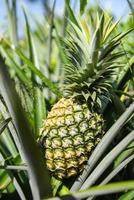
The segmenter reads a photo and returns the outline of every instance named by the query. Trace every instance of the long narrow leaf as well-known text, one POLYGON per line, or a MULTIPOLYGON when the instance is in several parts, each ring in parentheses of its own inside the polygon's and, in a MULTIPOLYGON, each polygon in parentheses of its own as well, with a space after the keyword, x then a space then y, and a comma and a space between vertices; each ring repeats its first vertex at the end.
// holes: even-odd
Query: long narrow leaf
POLYGON ((9 118, 0 123, 0 136, 1 134, 7 126, 8 124, 11 120, 11 118, 9 118))
POLYGON ((57 88, 56 84, 55 84, 50 80, 35 66, 23 53, 18 47, 13 46, 9 44, 9 42, 3 39, 2 41, 1 39, 1 44, 6 45, 14 51, 15 51, 20 58, 31 70, 33 72, 41 79, 44 84, 45 85, 55 94, 59 97, 61 97, 61 93, 60 93, 58 88, 57 88))
POLYGON ((101 182, 101 185, 108 183, 111 179, 115 177, 124 167, 134 159, 134 155, 129 156, 127 159, 126 159, 117 167, 101 182))
POLYGON ((32 84, 31 80, 27 78, 22 70, 21 68, 20 70, 20 67, 15 60, 10 54, 8 51, 9 50, 4 49, 4 47, 2 47, 2 52, 4 56, 4 57, 8 58, 11 62, 11 64, 7 65, 8 67, 14 70, 17 76, 21 82, 23 84, 27 87, 26 88, 30 89, 32 88, 32 84))
POLYGON ((87 0, 80 0, 80 14, 82 15, 84 12, 85 8, 87 4, 87 0))
POLYGON ((134 56, 131 58, 130 58, 129 62, 128 62, 121 72, 120 74, 119 72, 119 76, 117 78, 117 83, 116 83, 118 87, 119 88, 125 76, 129 70, 130 69, 131 71, 131 66, 133 65, 134 61, 134 56))
POLYGON ((49 32, 48 41, 48 48, 46 60, 48 68, 50 68, 51 59, 52 47, 52 38, 54 37, 52 37, 54 22, 54 14, 55 10, 56 0, 54 0, 54 1, 51 14, 50 28, 49 32))
POLYGON ((121 197, 117 199, 119 200, 133 200, 134 198, 134 190, 130 191, 129 191, 121 196, 121 197))
POLYGON ((111 194, 119 192, 130 189, 133 189, 134 187, 133 182, 134 184, 134 181, 127 181, 129 182, 125 181, 127 182, 112 183, 102 186, 95 186, 92 188, 88 190, 90 191, 81 191, 81 193, 78 192, 78 194, 73 194, 73 197, 77 199, 84 199, 90 196, 98 196, 107 194, 111 194))
POLYGON ((70 6, 70 0, 66 0, 66 6, 68 14, 68 15, 70 19, 74 24, 80 28, 76 18, 70 6))
POLYGON ((8 18, 8 26, 9 30, 10 38, 13 44, 16 45, 18 41, 18 34, 17 21, 16 6, 16 2, 17 4, 16 0, 12 0, 11 5, 9 1, 10 0, 6 0, 5 3, 6 7, 6 11, 8 18))
MULTIPOLYGON (((18 45, 18 26, 17 11, 17 0, 11 0, 13 1, 7 0, 5 0, 6 10, 7 17, 8 19, 8 23, 9 37, 12 44, 16 46, 18 45)), ((17 61, 15 62, 20 64, 20 60, 17 55, 13 52, 14 58, 17 61)))
POLYGON ((110 165, 117 156, 126 148, 128 144, 134 140, 134 131, 132 131, 129 135, 124 138, 120 143, 109 152, 97 166, 89 176, 84 183, 81 188, 81 190, 86 189, 91 186, 91 185, 95 183, 95 182, 102 174, 110 165))
MULTIPOLYGON (((16 146, 19 151, 20 151, 20 155, 24 163, 24 159, 25 161, 23 154, 21 153, 22 151, 18 136, 15 128, 12 122, 12 121, 8 123, 8 126, 9 130, 12 135, 13 140, 16 142, 16 146)), ((6 118, 11 118, 11 117, 7 111, 5 106, 0 100, 0 111, 3 117, 3 118, 8 119, 6 118)), ((10 147, 13 152, 14 150, 14 148, 12 147, 11 140, 9 140, 9 142, 6 137, 6 145, 8 141, 8 147, 9 149, 10 147)), ((16 155, 16 150, 14 154, 16 155)))
MULTIPOLYGON (((134 155, 133 155, 129 157, 125 160, 116 168, 102 181, 99 185, 103 185, 106 184, 118 174, 126 165, 134 159, 134 155)), ((86 200, 91 200, 95 197, 90 197, 86 200)))
MULTIPOLYGON (((21 181, 18 175, 15 173, 7 169, 3 172, 7 172, 5 173, 9 176, 4 178, 6 178, 6 181, 5 179, 2 181, 0 181, 1 183, 0 184, 6 183, 7 179, 8 181, 10 177, 11 183, 11 184, 15 186, 16 191, 17 191, 20 198, 21 199, 22 199, 26 200, 27 198, 26 197, 27 193, 26 195, 23 190, 25 189, 23 187, 21 181)), ((4 160, 5 162, 5 166, 6 164, 6 163, 10 163, 10 160, 4 160)), ((0 177, 2 177, 2 173, 1 176, 0 177)), ((8 186, 5 187, 8 188, 8 186)), ((2 158, 4 159, 4 157, 2 158)))
MULTIPOLYGON (((42 92, 40 89, 36 84, 36 82, 39 82, 38 77, 33 73, 32 72, 33 84, 33 101, 34 115, 34 119, 35 133, 36 137, 38 136, 40 128, 41 128, 42 122, 45 114, 45 104, 42 92)), ((26 23, 26 28, 28 41, 29 51, 30 60, 39 68, 38 56, 37 54, 36 47, 35 47, 33 39, 31 34, 30 27, 27 16, 24 10, 23 9, 26 23)))
MULTIPOLYGON (((78 200, 85 199, 91 196, 96 196, 97 198, 97 196, 110 194, 117 193, 122 192, 120 191, 130 190, 134 188, 134 181, 123 181, 125 182, 114 183, 110 183, 106 185, 102 186, 95 186, 87 190, 82 191, 78 192, 74 192, 70 195, 61 197, 50 198, 52 199, 50 200, 61 200, 70 199, 78 200)), ((50 199, 46 199, 49 200, 50 199)))
POLYGON ((97 146, 94 151, 90 157, 88 161, 88 163, 83 172, 74 183, 71 189, 71 191, 77 191, 81 187, 83 183, 86 179, 88 175, 94 167, 97 162, 102 155, 105 151, 106 149, 118 133, 123 126, 124 124, 129 118, 133 113, 134 111, 134 104, 133 102, 130 106, 120 117, 108 131, 104 136, 101 141, 97 146))
POLYGON ((20 102, 13 86, 8 75, 5 64, 1 56, 0 61, 0 78, 1 92, 7 105, 13 121, 17 130, 19 139, 27 165, 28 165, 28 172, 29 174, 33 197, 36 200, 40 200, 40 198, 44 198, 50 196, 51 194, 50 179, 44 163, 43 159, 35 141, 34 140, 33 136, 29 127, 26 120, 25 115, 21 106, 20 102))
POLYGON ((114 168, 116 168, 121 162, 122 164, 122 161, 126 159, 126 158, 134 153, 134 140, 126 149, 126 150, 121 153, 116 159, 114 163, 114 168))
POLYGON ((36 68, 38 67, 35 67, 33 63, 21 52, 19 48, 15 48, 16 53, 17 53, 24 62, 24 63, 28 65, 31 70, 36 74, 49 89, 58 96, 60 97, 61 95, 58 89, 55 84, 50 81, 45 75, 43 75, 41 71, 36 68))
POLYGON ((21 165, 16 166, 18 165, 0 165, 0 169, 12 170, 16 170, 14 171, 19 170, 24 170, 22 171, 26 170, 27 172, 28 168, 28 167, 24 165, 20 166, 21 165))

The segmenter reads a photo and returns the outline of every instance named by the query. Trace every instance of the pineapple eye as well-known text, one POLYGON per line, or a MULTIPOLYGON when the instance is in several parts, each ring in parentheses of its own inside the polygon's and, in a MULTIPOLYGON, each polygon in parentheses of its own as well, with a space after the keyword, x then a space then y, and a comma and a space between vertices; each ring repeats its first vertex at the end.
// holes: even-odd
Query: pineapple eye
POLYGON ((54 160, 55 168, 56 170, 60 170, 63 169, 64 170, 66 166, 65 161, 60 159, 56 159, 54 160))
POLYGON ((64 125, 64 117, 60 117, 58 118, 57 119, 56 124, 57 126, 61 126, 64 125))
POLYGON ((65 115, 69 115, 70 114, 71 116, 72 112, 72 107, 70 106, 66 109, 65 110, 65 115))
POLYGON ((81 155, 79 161, 79 165, 83 164, 84 162, 88 160, 88 156, 86 155, 81 155))
POLYGON ((53 151, 50 149, 46 149, 46 151, 45 158, 48 159, 53 159, 53 151))
POLYGON ((80 156, 85 154, 85 149, 81 147, 80 147, 76 149, 76 156, 79 157, 80 157, 80 156))
POLYGON ((41 133, 42 133, 41 138, 47 137, 46 136, 48 132, 45 128, 45 130, 43 129, 41 133))
POLYGON ((68 177, 70 177, 76 174, 77 174, 77 169, 74 167, 72 167, 68 169, 67 170, 68 177))
POLYGON ((72 105, 72 101, 73 100, 69 99, 65 102, 64 101, 64 106, 67 107, 71 105, 72 107, 73 103, 72 105))
POLYGON ((86 145, 87 152, 89 152, 90 153, 92 149, 94 146, 95 145, 91 142, 87 142, 86 145))
POLYGON ((97 138, 96 142, 95 140, 95 145, 96 145, 102 140, 99 138, 97 138))
POLYGON ((89 128, 94 129, 92 130, 96 130, 96 123, 94 119, 93 119, 89 121, 89 128))
POLYGON ((74 111, 81 111, 82 109, 81 105, 77 104, 74 106, 74 111))
POLYGON ((50 127, 45 127, 45 134, 47 135, 49 133, 50 129, 50 127))
POLYGON ((78 123, 82 121, 84 117, 85 116, 81 113, 75 113, 75 121, 78 123))
POLYGON ((75 156, 75 153, 74 149, 70 148, 67 148, 64 153, 65 153, 65 159, 67 159, 71 158, 75 156))
POLYGON ((78 129, 74 127, 72 127, 69 131, 70 135, 73 136, 77 135, 78 133, 78 129))
POLYGON ((88 132, 84 134, 84 139, 87 143, 87 141, 91 141, 95 138, 94 137, 92 132, 88 132))
POLYGON ((46 126, 52 127, 55 123, 56 122, 52 119, 48 119, 46 122, 46 126))
POLYGON ((50 119, 56 116, 56 114, 53 110, 53 112, 49 112, 48 115, 47 119, 50 119))
POLYGON ((85 109, 84 112, 85 119, 89 120, 91 118, 91 114, 89 110, 87 109, 85 109))
POLYGON ((84 122, 83 121, 80 125, 80 130, 83 134, 88 128, 88 124, 84 122))
POLYGON ((66 176, 65 170, 60 170, 62 169, 58 170, 60 169, 56 170, 56 174, 58 178, 62 179, 63 178, 66 176))
POLYGON ((54 154, 54 159, 59 159, 63 158, 64 160, 64 154, 62 150, 60 149, 55 149, 54 154))
POLYGON ((57 148, 61 147, 61 142, 60 138, 53 138, 52 141, 52 148, 57 148))
POLYGON ((96 119, 96 123, 97 121, 99 124, 99 122, 103 123, 103 121, 101 115, 96 114, 94 115, 96 119))
POLYGON ((67 160, 67 168, 71 168, 78 165, 78 161, 75 159, 71 159, 73 158, 67 160))
POLYGON ((74 120, 72 116, 70 115, 71 116, 67 116, 65 120, 66 125, 68 125, 68 126, 73 124, 74 122, 74 120))
POLYGON ((52 170, 50 171, 55 171, 55 167, 53 161, 51 160, 47 160, 46 164, 47 164, 48 169, 52 170))
POLYGON ((82 139, 81 135, 78 135, 74 137, 73 140, 75 146, 76 146, 80 145, 84 143, 83 138, 82 139))
POLYGON ((63 138, 62 143, 63 148, 68 148, 66 147, 72 146, 72 142, 71 138, 63 138))
POLYGON ((97 127, 98 130, 94 131, 94 135, 96 136, 100 136, 98 135, 103 136, 104 132, 100 132, 102 131, 101 128, 103 126, 100 125, 98 126, 97 127))
POLYGON ((45 142, 45 147, 48 148, 51 146, 51 141, 48 137, 45 142))
POLYGON ((52 137, 53 137, 57 135, 57 129, 51 129, 49 133, 51 138, 52 137))
POLYGON ((59 118, 59 116, 63 116, 64 114, 64 109, 62 108, 56 111, 58 112, 56 114, 59 118))
POLYGON ((59 131, 59 136, 62 138, 66 136, 68 132, 66 129, 62 128, 60 128, 59 131))

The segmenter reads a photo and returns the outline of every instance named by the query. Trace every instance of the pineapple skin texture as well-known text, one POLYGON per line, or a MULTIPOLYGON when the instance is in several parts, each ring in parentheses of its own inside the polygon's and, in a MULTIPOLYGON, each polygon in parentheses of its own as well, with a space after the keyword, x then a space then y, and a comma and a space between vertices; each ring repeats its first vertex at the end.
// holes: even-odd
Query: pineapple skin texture
POLYGON ((47 118, 44 122, 41 132, 40 142, 43 147, 45 159, 46 160, 47 168, 51 171, 53 175, 61 179, 70 177, 79 174, 83 169, 92 151, 102 138, 104 132, 103 129, 104 125, 104 121, 101 115, 96 113, 91 113, 88 108, 86 104, 79 104, 73 101, 73 99, 68 99, 62 98, 54 105, 49 113, 47 118))

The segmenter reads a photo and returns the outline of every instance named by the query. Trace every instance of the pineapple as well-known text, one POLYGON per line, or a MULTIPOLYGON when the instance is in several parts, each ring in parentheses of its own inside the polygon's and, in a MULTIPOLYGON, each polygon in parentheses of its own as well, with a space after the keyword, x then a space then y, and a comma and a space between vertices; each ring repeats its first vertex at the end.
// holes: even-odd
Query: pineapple
POLYGON ((83 169, 92 151, 104 135, 104 120, 101 113, 102 107, 106 99, 110 98, 110 91, 112 88, 113 74, 115 74, 117 70, 116 68, 120 66, 116 61, 116 59, 124 54, 117 49, 117 47, 120 43, 120 39, 127 33, 110 36, 116 26, 112 24, 112 19, 108 19, 107 23, 103 14, 97 21, 96 30, 92 30, 93 34, 89 33, 89 28, 91 29, 85 21, 83 26, 82 22, 78 22, 79 26, 70 22, 70 30, 69 28, 67 39, 64 39, 64 51, 67 61, 64 67, 64 78, 62 88, 63 97, 54 105, 48 114, 47 118, 44 122, 39 139, 40 144, 43 146, 47 167, 51 171, 53 175, 61 179, 70 177, 79 174, 83 169), (86 23, 86 31, 84 28, 86 23), (116 49, 116 52, 113 50, 116 49))
POLYGON ((86 104, 77 103, 71 98, 67 99, 63 98, 58 101, 58 103, 54 105, 52 109, 49 113, 46 121, 44 122, 44 126, 42 131, 43 139, 42 141, 44 145, 45 149, 45 157, 47 161, 47 168, 60 178, 66 177, 70 177, 80 172, 84 168, 85 163, 88 159, 89 155, 92 150, 100 140, 103 134, 102 125, 103 127, 103 119, 100 114, 90 112, 86 104))

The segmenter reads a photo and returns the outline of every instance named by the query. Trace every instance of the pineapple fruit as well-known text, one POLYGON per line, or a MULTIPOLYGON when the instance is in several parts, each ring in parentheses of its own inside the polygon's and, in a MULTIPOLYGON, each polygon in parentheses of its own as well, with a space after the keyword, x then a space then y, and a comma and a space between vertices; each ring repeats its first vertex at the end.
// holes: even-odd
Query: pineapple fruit
POLYGON ((68 99, 63 98, 58 101, 58 103, 54 105, 51 111, 48 115, 47 119, 44 123, 44 126, 42 132, 44 137, 46 135, 43 139, 43 143, 45 147, 45 157, 47 161, 47 165, 48 169, 53 172, 60 178, 66 177, 70 177, 80 172, 84 168, 85 163, 88 159, 89 155, 92 150, 100 140, 103 134, 103 119, 100 114, 90 112, 86 104, 82 104, 74 102, 74 100, 70 98, 68 99))
POLYGON ((115 35, 111 37, 111 34, 114 33, 114 28, 117 26, 112 24, 112 18, 106 21, 103 13, 100 18, 98 17, 96 28, 91 36, 87 22, 84 22, 84 27, 86 23, 86 31, 84 28, 82 23, 78 21, 79 27, 71 22, 70 23, 67 39, 64 39, 64 51, 67 61, 64 67, 64 78, 62 88, 63 96, 52 108, 42 126, 39 142, 43 147, 47 166, 53 175, 61 179, 70 177, 79 174, 83 169, 92 151, 104 135, 104 119, 101 113, 102 105, 110 96, 110 91, 112 88, 113 74, 115 74, 120 64, 115 60, 124 54, 117 48, 120 43, 120 39, 126 35, 127 33, 115 35))

